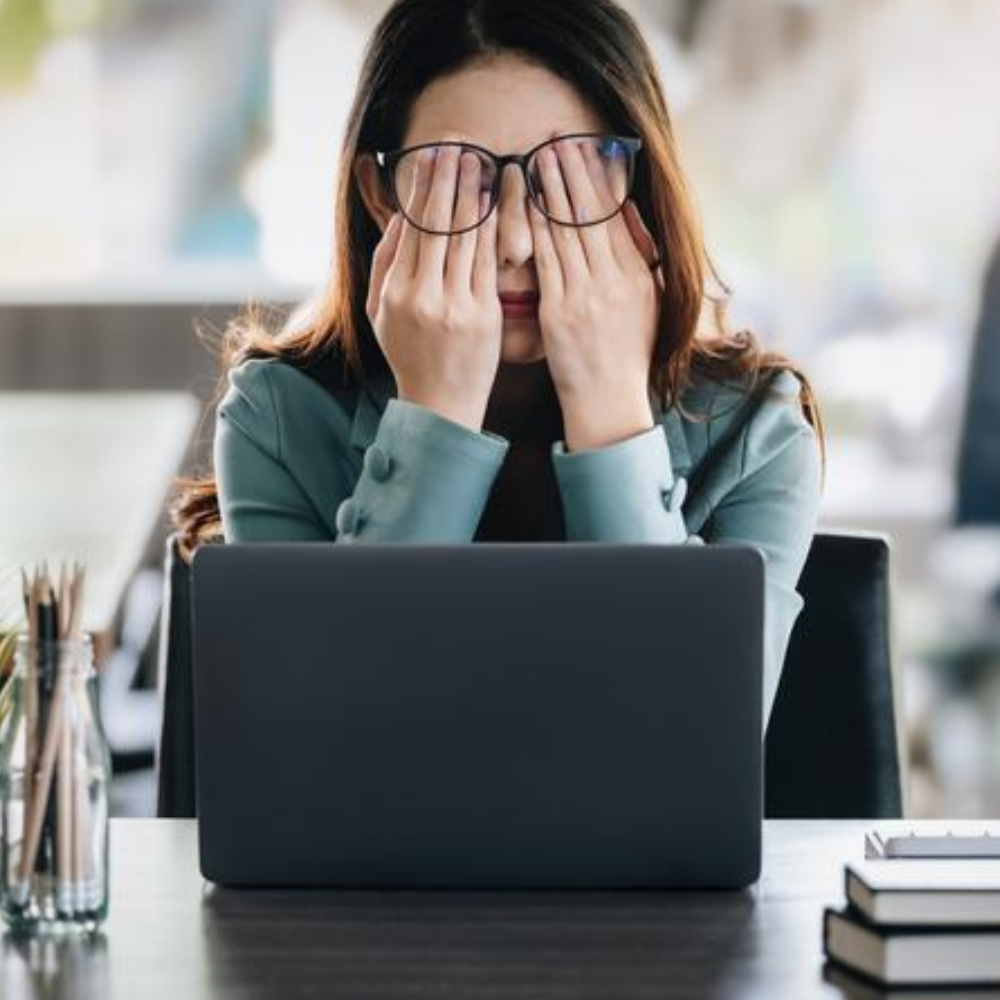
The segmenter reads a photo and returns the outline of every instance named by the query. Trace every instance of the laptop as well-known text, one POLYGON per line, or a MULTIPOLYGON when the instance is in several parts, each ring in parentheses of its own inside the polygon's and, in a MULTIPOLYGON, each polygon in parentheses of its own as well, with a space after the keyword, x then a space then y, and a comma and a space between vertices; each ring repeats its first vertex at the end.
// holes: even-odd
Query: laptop
POLYGON ((743 888, 759 878, 762 814, 763 555, 743 545, 684 546, 582 542, 350 545, 270 542, 201 546, 192 563, 192 594, 197 806, 201 873, 220 885, 404 888, 743 888))

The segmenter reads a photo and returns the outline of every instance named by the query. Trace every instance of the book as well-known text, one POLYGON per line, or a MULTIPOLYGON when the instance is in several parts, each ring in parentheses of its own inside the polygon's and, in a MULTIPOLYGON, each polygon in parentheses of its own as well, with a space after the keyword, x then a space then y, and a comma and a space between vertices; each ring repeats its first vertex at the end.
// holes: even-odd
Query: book
POLYGON ((829 961, 823 965, 822 974, 824 981, 836 988, 845 1000, 1000 1000, 1000 988, 989 986, 923 986, 886 988, 835 962, 829 961))
POLYGON ((826 907, 823 917, 823 948, 828 957, 886 986, 947 985, 977 985, 1000 984, 1000 927, 955 926, 943 930, 926 926, 876 924, 869 921, 851 906, 841 910, 826 907))
POLYGON ((845 893, 847 900, 871 922, 883 924, 902 924, 932 926, 996 925, 1000 931, 1000 861, 963 858, 866 861, 845 865, 845 893))

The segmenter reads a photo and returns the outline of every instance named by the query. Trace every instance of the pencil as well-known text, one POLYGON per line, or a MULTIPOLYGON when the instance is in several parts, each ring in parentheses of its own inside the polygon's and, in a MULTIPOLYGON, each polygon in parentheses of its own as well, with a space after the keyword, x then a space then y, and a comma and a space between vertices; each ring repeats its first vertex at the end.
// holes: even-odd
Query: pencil
MULTIPOLYGON (((77 782, 74 799, 75 823, 77 831, 77 864, 75 874, 83 908, 92 910, 99 902, 97 888, 97 860, 93 855, 95 840, 92 829, 92 817, 84 741, 88 727, 96 726, 96 721, 91 713, 85 678, 81 673, 76 679, 75 703, 83 717, 77 716, 77 782)), ((79 637, 83 610, 81 598, 85 576, 85 567, 81 564, 74 582, 71 621, 70 627, 73 637, 79 637)))
POLYGON ((57 590, 58 618, 57 634, 60 639, 67 638, 69 629, 69 614, 70 608, 68 568, 64 560, 60 566, 57 590))
POLYGON ((89 845, 91 834, 89 819, 86 757, 83 742, 84 727, 79 726, 75 728, 73 745, 74 749, 74 799, 73 803, 74 825, 74 852, 73 865, 74 887, 74 902, 78 909, 90 909, 86 897, 89 845))
MULTIPOLYGON (((90 884, 89 875, 93 867, 88 846, 92 838, 87 777, 86 747, 85 743, 87 727, 94 723, 90 717, 85 675, 75 672, 71 680, 72 736, 70 747, 72 754, 72 798, 70 808, 71 815, 72 845, 71 871, 73 904, 76 910, 92 908, 87 896, 87 888, 90 884)), ((68 636, 76 642, 81 642, 82 594, 84 571, 82 564, 75 564, 69 591, 71 606, 67 619, 68 636)))
MULTIPOLYGON (((70 917, 75 909, 74 890, 75 886, 74 863, 76 853, 73 807, 75 795, 73 767, 73 750, 72 735, 74 728, 72 690, 64 690, 62 697, 68 700, 62 711, 58 752, 56 836, 57 846, 56 879, 56 910, 70 917)), ((60 641, 60 659, 57 664, 57 671, 70 674, 75 664, 65 658, 72 655, 62 643, 70 639, 71 597, 71 583, 68 568, 64 560, 60 567, 58 587, 58 637, 60 641)), ((72 687, 71 675, 65 686, 72 687)))
POLYGON ((32 825, 34 812, 42 806, 35 795, 43 719, 44 706, 39 704, 39 690, 41 683, 41 671, 39 667, 40 647, 40 605, 43 588, 43 581, 37 564, 32 574, 30 597, 28 668, 26 692, 26 711, 27 721, 24 827, 21 862, 23 872, 21 881, 25 903, 27 899, 28 880, 32 877, 32 866, 25 868, 27 831, 32 825))
MULTIPOLYGON (((37 706, 38 687, 37 656, 37 582, 33 573, 30 583, 25 573, 23 577, 27 591, 28 613, 27 619, 28 629, 27 661, 24 679, 25 723, 24 823, 26 828, 28 823, 32 801, 32 791, 37 760, 38 729, 37 706)), ((22 850, 24 845, 22 830, 22 850)))
MULTIPOLYGON (((69 913, 73 908, 73 864, 74 848, 72 822, 72 812, 74 793, 72 778, 71 712, 61 712, 58 754, 56 833, 57 837, 56 902, 58 912, 69 913)), ((64 691, 61 698, 69 698, 69 693, 64 691)))
POLYGON ((24 850, 21 860, 20 881, 18 892, 23 903, 27 901, 30 875, 35 868, 41 839, 43 821, 46 816, 46 806, 51 785, 60 733, 62 709, 64 698, 63 686, 65 674, 60 674, 55 684, 55 694, 48 716, 37 776, 32 789, 33 802, 26 830, 24 850))

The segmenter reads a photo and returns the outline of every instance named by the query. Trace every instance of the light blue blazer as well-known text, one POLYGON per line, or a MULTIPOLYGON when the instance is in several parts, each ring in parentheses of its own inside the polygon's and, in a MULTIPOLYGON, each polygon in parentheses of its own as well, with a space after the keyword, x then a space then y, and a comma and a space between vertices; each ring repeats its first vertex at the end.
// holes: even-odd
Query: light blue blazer
MULTIPOLYGON (((216 410, 214 457, 224 541, 325 541, 346 544, 390 541, 471 542, 510 442, 487 430, 476 432, 415 403, 398 400, 390 373, 344 398, 290 364, 277 359, 251 359, 230 370, 227 390, 216 410)), ((690 387, 683 398, 686 410, 709 418, 686 420, 674 406, 663 412, 651 394, 656 425, 648 431, 604 448, 566 453, 563 441, 552 442, 551 457, 562 501, 567 540, 677 544, 748 542, 763 551, 766 569, 763 723, 769 718, 791 629, 804 603, 796 588, 816 524, 820 494, 820 463, 816 436, 798 404, 799 381, 791 372, 781 372, 766 399, 696 493, 686 498, 687 478, 730 423, 743 396, 735 382, 690 387)))

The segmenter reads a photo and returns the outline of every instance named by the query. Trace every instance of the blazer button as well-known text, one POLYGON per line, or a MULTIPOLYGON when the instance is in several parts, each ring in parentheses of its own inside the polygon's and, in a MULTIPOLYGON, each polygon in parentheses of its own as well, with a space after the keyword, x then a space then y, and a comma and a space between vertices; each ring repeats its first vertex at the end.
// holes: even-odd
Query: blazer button
POLYGON ((358 525, 360 519, 357 505, 352 498, 346 498, 339 506, 336 513, 335 522, 339 533, 345 534, 349 534, 355 531, 358 525))
POLYGON ((671 513, 679 511, 685 500, 687 495, 687 480, 683 477, 678 477, 675 482, 670 494, 668 508, 671 513))
POLYGON ((385 481, 391 473, 392 464, 391 457, 377 445, 372 445, 366 450, 364 464, 366 469, 376 481, 385 481))

